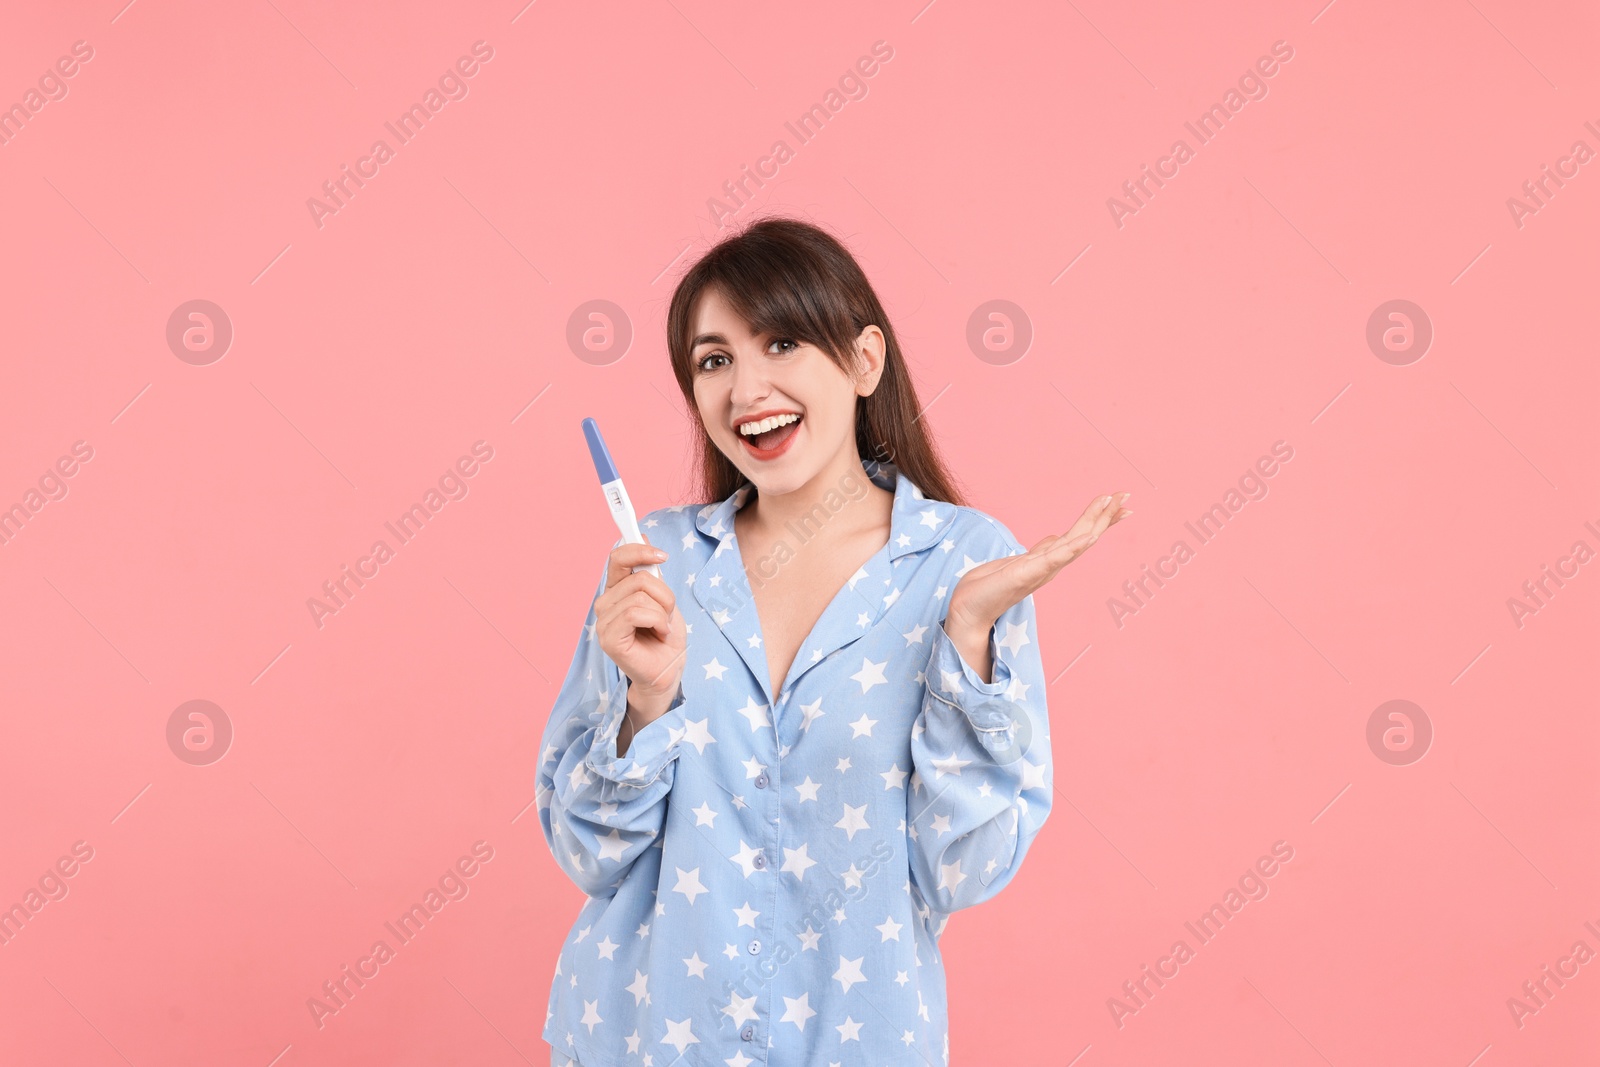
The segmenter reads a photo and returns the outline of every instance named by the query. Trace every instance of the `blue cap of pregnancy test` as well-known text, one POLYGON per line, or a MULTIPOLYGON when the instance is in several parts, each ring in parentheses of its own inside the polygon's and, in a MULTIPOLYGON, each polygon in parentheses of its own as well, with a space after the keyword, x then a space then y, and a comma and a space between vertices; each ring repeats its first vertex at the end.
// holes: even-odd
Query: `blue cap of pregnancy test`
POLYGON ((594 464, 602 484, 617 480, 619 476, 595 419, 591 417, 587 417, 582 420, 582 426, 594 464))

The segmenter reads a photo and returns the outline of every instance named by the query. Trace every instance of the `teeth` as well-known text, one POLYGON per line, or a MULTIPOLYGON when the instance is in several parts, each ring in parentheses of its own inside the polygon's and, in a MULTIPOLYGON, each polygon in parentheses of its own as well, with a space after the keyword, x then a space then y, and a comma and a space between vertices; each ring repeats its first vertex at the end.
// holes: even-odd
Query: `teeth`
POLYGON ((739 428, 740 434, 746 436, 756 435, 799 420, 800 416, 796 414, 784 414, 769 417, 760 421, 743 424, 739 428))

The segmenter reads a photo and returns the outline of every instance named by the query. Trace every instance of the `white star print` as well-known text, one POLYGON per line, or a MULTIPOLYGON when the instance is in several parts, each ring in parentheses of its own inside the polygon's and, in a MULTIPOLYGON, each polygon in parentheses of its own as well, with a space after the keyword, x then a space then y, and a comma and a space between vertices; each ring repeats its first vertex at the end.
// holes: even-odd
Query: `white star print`
POLYGON ((846 804, 843 808, 843 814, 841 818, 834 826, 844 830, 847 834, 848 839, 853 841, 854 833, 860 830, 870 828, 865 816, 868 805, 864 804, 856 807, 846 804))
POLYGON ((896 923, 890 915, 884 922, 875 927, 882 935, 881 941, 899 940, 899 932, 904 924, 896 923))
POLYGON ((758 869, 755 863, 755 858, 761 854, 761 850, 753 848, 741 838, 739 842, 740 852, 729 858, 740 865, 746 878, 750 877, 758 869))
POLYGON ((698 957, 698 953, 696 952, 689 958, 687 958, 682 961, 687 967, 687 977, 704 977, 707 964, 698 957))
POLYGON ((799 803, 818 800, 817 795, 820 784, 815 782, 807 775, 804 781, 796 785, 795 788, 799 796, 799 803))
POLYGON ((661 1043, 674 1045, 681 1057, 688 1044, 699 1043, 699 1039, 692 1034, 691 1018, 686 1018, 680 1021, 665 1020, 667 1031, 661 1043))
POLYGON ((759 776, 766 766, 753 757, 741 762, 745 770, 747 779, 753 779, 759 776))
POLYGON ((697 895, 710 892, 701 883, 699 879, 699 867, 686 871, 682 868, 675 868, 677 876, 677 884, 672 891, 682 893, 688 898, 690 906, 694 904, 697 895))
POLYGON ((598 1001, 583 1000, 584 1013, 581 1023, 589 1027, 589 1031, 592 1035, 595 1025, 604 1022, 597 1010, 598 1001))
POLYGON ((759 1016, 754 1007, 757 999, 754 995, 747 998, 739 996, 737 992, 730 991, 730 1002, 723 1010, 724 1014, 730 1016, 734 1026, 738 1026, 742 1021, 755 1019, 759 1016))
POLYGON ((863 956, 851 960, 841 955, 839 959, 839 966, 832 977, 839 981, 843 991, 847 993, 853 984, 862 983, 867 981, 862 971, 863 956))
POLYGON ((716 741, 709 731, 708 726, 709 718, 703 718, 697 721, 686 721, 682 736, 684 741, 695 746, 698 752, 703 755, 705 750, 705 746, 716 741))
POLYGON ((704 678, 709 679, 715 678, 720 681, 728 668, 720 663, 714 656, 710 662, 702 665, 706 673, 704 678))
POLYGON ((614 952, 618 945, 610 940, 608 935, 601 942, 597 943, 598 957, 603 959, 614 960, 614 952))
POLYGON ((747 696, 746 706, 736 710, 749 721, 752 733, 764 726, 772 726, 768 711, 768 705, 756 703, 753 697, 747 696))
POLYGON ((870 737, 872 728, 879 720, 869 718, 864 712, 857 720, 849 724, 852 729, 852 738, 870 737))
POLYGON ((714 827, 714 820, 717 813, 711 808, 707 802, 703 801, 700 806, 691 810, 696 817, 696 825, 714 827))
POLYGON ((840 1033, 840 1040, 841 1044, 848 1041, 859 1041, 859 1035, 862 1023, 854 1021, 851 1017, 847 1015, 843 1024, 838 1025, 834 1028, 840 1033))
POLYGON ((821 710, 821 698, 808 705, 802 705, 802 729, 808 733, 811 726, 815 719, 822 717, 826 713, 821 710))
POLYGON ((617 829, 613 828, 610 834, 596 838, 599 849, 599 858, 603 860, 620 860, 626 850, 627 843, 621 836, 617 829))
POLYGON ((1009 650, 1014 658, 1023 646, 1030 643, 1027 633, 1027 627, 1025 623, 1020 624, 1008 621, 1005 623, 1006 633, 1005 638, 997 640, 996 644, 1009 650))
POLYGON ((738 926, 746 926, 755 927, 755 917, 761 913, 749 907, 748 901, 740 908, 732 909, 738 918, 738 926))
POLYGON ((781 1017, 780 1022, 792 1022, 803 1033, 806 1021, 818 1013, 808 1005, 809 993, 805 993, 798 998, 783 997, 786 1008, 785 1014, 781 1017))
POLYGON ((896 788, 904 790, 904 784, 907 776, 907 772, 899 768, 898 763, 892 764, 891 771, 881 772, 880 776, 885 780, 885 790, 896 788))
POLYGON ((785 859, 780 871, 794 873, 797 879, 803 882, 804 872, 811 866, 815 866, 817 861, 810 859, 807 855, 808 844, 803 844, 797 849, 783 848, 785 859))
POLYGON ((637 1005, 647 1002, 650 998, 647 990, 648 976, 641 971, 636 970, 635 977, 633 983, 625 987, 626 991, 633 993, 637 1005))
POLYGON ((1044 789, 1046 785, 1045 778, 1046 767, 1043 763, 1034 764, 1024 756, 1020 761, 1022 767, 1021 788, 1025 790, 1033 788, 1044 789))
POLYGON ((973 761, 960 758, 953 754, 951 756, 940 759, 931 760, 936 772, 935 779, 948 774, 960 776, 961 768, 969 765, 973 761))
POLYGON ((939 875, 938 888, 953 890, 967 877, 961 870, 961 862, 958 858, 952 865, 939 864, 939 875))
POLYGON ((870 690, 875 684, 887 684, 887 679, 884 675, 884 669, 887 665, 887 660, 878 663, 874 663, 864 656, 861 670, 849 676, 861 684, 863 694, 870 690))

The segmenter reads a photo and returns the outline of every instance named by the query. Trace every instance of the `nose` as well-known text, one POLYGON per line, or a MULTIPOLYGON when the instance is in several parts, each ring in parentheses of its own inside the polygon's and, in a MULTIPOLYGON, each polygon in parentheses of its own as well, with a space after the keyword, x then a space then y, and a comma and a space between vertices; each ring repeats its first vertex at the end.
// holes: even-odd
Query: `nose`
POLYGON ((736 359, 732 371, 732 382, 730 399, 735 410, 740 411, 750 410, 771 393, 770 374, 765 360, 757 353, 754 357, 746 356, 736 359))

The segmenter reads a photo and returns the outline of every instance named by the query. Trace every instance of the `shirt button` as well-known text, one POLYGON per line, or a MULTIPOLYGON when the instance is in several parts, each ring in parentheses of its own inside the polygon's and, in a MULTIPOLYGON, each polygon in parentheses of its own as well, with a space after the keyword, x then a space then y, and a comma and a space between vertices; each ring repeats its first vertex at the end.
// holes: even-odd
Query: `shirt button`
POLYGON ((768 786, 770 780, 766 773, 762 772, 755 780, 755 784, 757 788, 764 789, 768 786))
POLYGON ((755 868, 759 869, 763 869, 767 866, 767 861, 764 853, 757 853, 752 861, 755 868))
POLYGON ((748 1042, 754 1040, 754 1030, 753 1026, 747 1025, 740 1032, 741 1039, 748 1042))
POLYGON ((759 954, 761 946, 759 940, 752 940, 747 947, 748 952, 752 955, 759 954))

